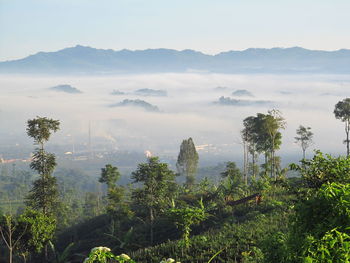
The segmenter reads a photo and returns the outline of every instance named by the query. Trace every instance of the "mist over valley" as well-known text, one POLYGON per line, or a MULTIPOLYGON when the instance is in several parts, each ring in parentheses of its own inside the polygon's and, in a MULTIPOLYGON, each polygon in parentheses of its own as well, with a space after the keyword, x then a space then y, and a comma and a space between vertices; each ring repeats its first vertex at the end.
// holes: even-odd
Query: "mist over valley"
POLYGON ((350 1, 243 1, 88 0, 18 0, 0 1, 0 263, 211 263, 299 263, 350 262, 350 1))
MULTIPOLYGON (((0 116, 2 120, 1 143, 3 149, 14 147, 32 150, 32 143, 25 133, 26 121, 37 116, 47 116, 61 121, 61 130, 51 138, 49 146, 57 146, 54 152, 66 158, 74 158, 78 155, 88 156, 90 150, 102 156, 109 152, 134 152, 143 156, 145 151, 150 151, 154 156, 159 156, 174 167, 181 141, 186 138, 192 137, 197 147, 200 158, 200 166, 212 166, 218 163, 231 160, 238 163, 242 162, 242 148, 240 134, 243 119, 273 109, 279 109, 288 123, 283 133, 283 142, 279 152, 283 164, 299 160, 301 155, 300 147, 294 143, 295 132, 300 124, 312 127, 315 136, 313 148, 337 155, 343 153, 343 124, 334 118, 333 109, 336 102, 349 95, 350 77, 346 75, 316 75, 306 74, 300 75, 254 74, 244 75, 232 74, 160 73, 158 74, 134 74, 107 76, 58 76, 0 75, 0 86, 2 87, 0 116), (64 90, 56 91, 56 87, 64 87, 64 90)), ((8 159, 16 158, 12 155, 2 151, 2 158, 8 159)), ((312 154, 311 147, 308 154, 312 154)))

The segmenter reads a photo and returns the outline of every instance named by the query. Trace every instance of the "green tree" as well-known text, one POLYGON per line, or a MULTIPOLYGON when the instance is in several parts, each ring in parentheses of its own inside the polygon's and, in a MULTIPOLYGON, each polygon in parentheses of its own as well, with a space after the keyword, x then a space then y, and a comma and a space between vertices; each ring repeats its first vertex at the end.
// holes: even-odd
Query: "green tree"
MULTIPOLYGON (((44 248, 46 249, 47 244, 54 238, 56 227, 56 219, 51 215, 45 215, 43 212, 30 209, 26 209, 23 214, 20 215, 18 221, 21 226, 21 228, 25 230, 25 233, 22 239, 21 245, 23 250, 31 252, 41 253, 44 248)), ((45 249, 45 256, 47 259, 47 252, 45 249)))
POLYGON ((208 218, 208 214, 205 210, 202 200, 200 200, 199 205, 200 203, 200 207, 196 207, 188 206, 180 208, 175 208, 175 207, 168 209, 168 213, 171 218, 175 223, 178 228, 182 231, 182 237, 184 242, 184 246, 187 248, 190 244, 190 239, 189 239, 191 231, 192 226, 200 224, 203 221, 208 218))
MULTIPOLYGON (((28 120, 27 125, 27 135, 34 139, 34 144, 38 146, 35 150, 30 167, 39 174, 39 178, 33 182, 33 186, 26 199, 26 205, 36 210, 41 211, 44 217, 50 218, 56 213, 56 209, 59 205, 59 195, 56 177, 52 176, 52 174, 56 166, 56 159, 54 154, 45 151, 44 146, 51 136, 52 132, 57 132, 59 129, 60 121, 51 119, 44 117, 36 117, 38 118, 28 120)), ((45 258, 47 261, 48 255, 48 251, 47 249, 48 241, 53 238, 53 234, 47 235, 48 239, 41 238, 42 241, 45 247, 45 258)), ((42 221, 42 223, 48 223, 44 227, 49 230, 56 229, 56 221, 46 220, 42 221)), ((35 230, 32 234, 37 234, 35 230)))
POLYGON ((123 198, 124 192, 124 188, 117 185, 116 183, 120 177, 120 174, 118 168, 113 166, 109 164, 107 164, 104 169, 103 167, 101 170, 101 177, 99 178, 99 182, 102 183, 106 183, 107 187, 107 195, 108 201, 107 210, 110 214, 115 215, 120 214, 122 206, 121 202, 123 198))
POLYGON ((276 181, 277 177, 277 163, 277 159, 275 155, 275 151, 279 149, 281 142, 281 135, 280 130, 285 128, 286 123, 279 110, 272 109, 274 110, 269 111, 265 118, 264 124, 264 128, 269 136, 270 142, 269 140, 269 145, 271 157, 270 156, 272 168, 271 169, 271 177, 275 178, 276 181))
POLYGON ((350 98, 345 98, 344 100, 340 101, 335 105, 334 114, 337 120, 338 119, 339 119, 346 124, 345 125, 346 140, 344 140, 344 143, 346 143, 347 151, 347 156, 349 156, 350 151, 349 146, 350 140, 349 142, 350 123, 350 98))
POLYGON ((310 147, 313 143, 313 139, 312 141, 313 135, 313 134, 310 127, 305 127, 301 125, 300 125, 296 132, 298 136, 297 137, 293 137, 295 138, 295 142, 301 146, 303 154, 303 159, 305 159, 305 153, 307 148, 310 147))
POLYGON ((101 177, 99 178, 99 182, 102 183, 106 183, 108 188, 113 187, 115 186, 120 177, 120 174, 118 168, 111 165, 112 164, 108 164, 105 166, 106 167, 101 169, 101 177))
POLYGON ((247 177, 247 173, 248 174, 255 178, 258 171, 258 169, 256 169, 257 165, 258 152, 257 149, 257 137, 256 130, 257 132, 256 124, 256 120, 254 116, 246 117, 243 121, 243 125, 244 127, 241 132, 241 136, 243 141, 244 147, 245 162, 244 163, 245 176, 247 177), (249 154, 251 155, 251 164, 249 161, 248 153, 249 154))
MULTIPOLYGON (((244 127, 243 132, 243 138, 248 144, 254 160, 255 160, 254 153, 264 153, 265 158, 265 162, 263 165, 264 170, 264 174, 267 175, 270 171, 270 175, 276 179, 278 168, 279 170, 278 159, 275 155, 276 150, 278 150, 282 142, 282 135, 280 130, 285 128, 285 123, 284 119, 281 114, 278 110, 271 110, 267 114, 257 113, 257 115, 248 117, 243 121, 244 127)), ((255 170, 255 164, 253 160, 253 171, 255 170)))
POLYGON ((27 134, 34 139, 34 144, 39 146, 35 150, 30 167, 34 170, 38 172, 40 178, 35 181, 31 190, 27 198, 27 205, 37 210, 41 209, 44 214, 47 215, 52 214, 58 201, 58 194, 56 178, 51 175, 56 165, 55 155, 45 151, 44 144, 49 140, 51 133, 59 130, 60 122, 57 120, 49 119, 45 117, 38 117, 34 119, 28 120, 27 134))
POLYGON ((180 147, 180 151, 178 156, 176 165, 178 172, 180 175, 184 175, 186 179, 186 184, 189 188, 190 187, 194 184, 195 180, 195 175, 197 171, 197 169, 199 157, 194 144, 192 138, 190 138, 186 140, 183 140, 180 147))
POLYGON ((148 217, 150 224, 150 243, 153 244, 153 225, 157 214, 167 207, 170 203, 176 192, 175 173, 169 169, 167 163, 160 163, 158 156, 149 158, 147 163, 143 163, 139 164, 137 170, 132 173, 133 183, 142 183, 141 187, 136 189, 132 193, 132 198, 136 204, 140 205, 148 210, 148 217))
POLYGON ((58 204, 58 194, 56 178, 52 176, 47 176, 47 175, 38 179, 33 182, 33 187, 30 191, 29 195, 27 197, 26 204, 31 207, 37 210, 41 210, 45 215, 50 215, 56 212, 56 208, 58 204))

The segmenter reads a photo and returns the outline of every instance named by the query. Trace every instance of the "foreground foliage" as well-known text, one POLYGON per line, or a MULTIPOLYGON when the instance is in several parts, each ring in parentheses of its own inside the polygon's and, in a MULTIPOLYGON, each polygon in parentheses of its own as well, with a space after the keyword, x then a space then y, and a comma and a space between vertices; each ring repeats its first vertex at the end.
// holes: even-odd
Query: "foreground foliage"
MULTIPOLYGON (((185 174, 186 182, 182 184, 168 164, 160 161, 159 157, 150 157, 133 172, 131 185, 123 186, 118 184, 121 176, 117 167, 107 164, 100 172, 98 191, 79 196, 84 202, 74 201, 64 188, 59 188, 53 172, 56 165, 55 156, 45 151, 44 146, 51 134, 59 129, 59 121, 39 117, 28 121, 28 134, 40 148, 35 150, 31 167, 38 173, 32 189, 27 196, 26 208, 16 214, 3 214, 0 221, 1 248, 6 251, 0 255, 10 262, 81 263, 86 256, 85 262, 174 263, 214 262, 245 263, 350 262, 350 158, 334 157, 317 151, 311 160, 303 159, 300 165, 294 164, 290 166, 298 177, 286 178, 286 169, 280 168, 280 158, 274 155, 281 145, 281 131, 286 123, 278 111, 269 111, 267 115, 261 113, 245 119, 242 133, 245 160, 243 172, 232 162, 223 163, 214 184, 211 177, 196 181, 195 173, 199 155, 184 153, 196 151, 191 138, 191 147, 182 147, 181 162, 177 164, 189 168, 185 174), (257 159, 262 152, 266 160, 259 175, 257 159), (73 224, 82 213, 87 216, 73 224), (102 245, 89 251, 96 244, 102 245)), ((70 179, 71 189, 74 193, 74 180, 70 179)))

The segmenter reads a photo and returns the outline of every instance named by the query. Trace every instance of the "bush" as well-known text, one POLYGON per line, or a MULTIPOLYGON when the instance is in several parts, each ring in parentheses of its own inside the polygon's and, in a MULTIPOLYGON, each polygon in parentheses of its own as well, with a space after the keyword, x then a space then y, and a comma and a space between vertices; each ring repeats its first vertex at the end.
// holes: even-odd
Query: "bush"
MULTIPOLYGON (((304 258, 307 260, 314 258, 319 259, 325 256, 338 258, 342 258, 345 254, 338 254, 342 246, 348 246, 347 238, 350 233, 350 212, 349 208, 350 200, 350 184, 331 183, 327 183, 320 188, 313 196, 297 205, 295 210, 296 212, 292 222, 291 234, 289 240, 290 253, 296 262, 304 258)), ((318 262, 338 262, 336 261, 315 261, 318 262)), ((342 263, 347 261, 338 261, 342 263)))

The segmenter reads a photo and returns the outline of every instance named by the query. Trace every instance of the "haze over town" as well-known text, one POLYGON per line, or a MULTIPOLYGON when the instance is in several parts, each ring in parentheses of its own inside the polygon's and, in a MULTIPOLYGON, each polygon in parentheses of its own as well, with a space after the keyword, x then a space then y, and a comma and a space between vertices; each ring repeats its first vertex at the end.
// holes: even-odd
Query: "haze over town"
MULTIPOLYGON (((162 156, 171 162, 175 160, 182 139, 192 137, 198 148, 204 166, 220 161, 234 160, 239 163, 242 158, 240 132, 244 117, 279 108, 287 122, 280 153, 283 163, 299 160, 300 150, 294 142, 296 128, 301 124, 312 128, 315 135, 313 148, 338 155, 344 152, 343 137, 343 124, 334 118, 333 111, 335 103, 348 95, 350 77, 347 72, 350 40, 348 33, 349 17, 347 13, 349 1, 318 1, 317 3, 300 1, 237 1, 221 1, 213 7, 211 1, 178 1, 174 2, 154 1, 67 1, 27 1, 1 1, 0 79, 1 95, 2 144, 7 150, 13 145, 30 147, 31 143, 25 133, 25 120, 38 116, 47 116, 62 120, 62 129, 49 143, 66 145, 58 151, 62 154, 73 151, 97 149, 102 144, 110 150, 147 151, 162 156), (81 93, 61 92, 52 88, 60 85, 69 85, 81 93), (253 96, 242 97, 232 94, 238 90, 245 90, 253 96), (247 50, 240 52, 218 53, 233 50, 247 50), (336 52, 316 52, 311 50, 323 50, 336 52), (164 94, 160 97, 154 91, 160 91, 164 94), (143 88, 152 94, 142 93, 143 88), (297 46, 302 48, 285 49, 297 46)), ((16 157, 3 151, 3 159, 16 157)))
POLYGON ((192 137, 197 145, 206 145, 199 153, 208 152, 213 155, 218 155, 225 160, 240 160, 242 149, 240 135, 243 119, 259 112, 265 113, 271 109, 279 109, 288 123, 283 135, 283 143, 280 153, 288 158, 297 159, 301 149, 294 143, 295 131, 300 124, 311 127, 315 135, 313 148, 320 149, 336 154, 341 154, 344 150, 342 143, 343 136, 343 124, 334 118, 333 109, 336 102, 349 95, 350 77, 335 75, 248 75, 177 73, 164 73, 162 74, 150 74, 107 76, 24 76, 2 75, 0 85, 7 88, 1 94, 1 113, 3 125, 1 139, 3 144, 32 144, 25 134, 25 123, 27 119, 44 114, 62 120, 62 130, 54 136, 51 143, 67 145, 66 151, 71 151, 72 144, 87 144, 90 124, 92 141, 101 141, 117 149, 144 152, 148 150, 156 155, 176 157, 182 138, 192 137), (144 108, 132 106, 112 106, 126 99, 132 100, 139 99, 158 107, 159 111, 148 111, 144 108), (220 103, 221 96, 250 102, 243 105, 228 105, 220 103), (52 90, 51 88, 61 84, 68 84, 82 93, 74 93, 52 90), (166 91, 166 96, 159 96, 136 93, 141 89, 166 91), (252 96, 236 96, 231 94, 238 90, 245 90, 250 92, 252 96), (117 90, 120 94, 114 95, 117 90))

